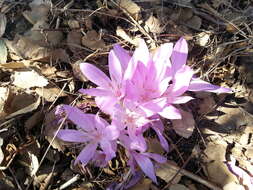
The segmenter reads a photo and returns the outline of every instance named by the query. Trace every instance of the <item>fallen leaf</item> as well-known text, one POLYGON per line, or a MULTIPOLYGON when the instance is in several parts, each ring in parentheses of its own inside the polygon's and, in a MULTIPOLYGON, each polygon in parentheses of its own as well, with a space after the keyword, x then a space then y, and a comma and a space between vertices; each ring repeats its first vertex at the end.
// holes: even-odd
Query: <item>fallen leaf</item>
POLYGON ((9 95, 10 91, 9 93, 9 88, 5 87, 0 87, 0 118, 4 117, 6 115, 6 111, 5 109, 6 103, 8 99, 9 95))
POLYGON ((45 4, 39 4, 35 3, 37 4, 30 4, 32 10, 30 11, 25 11, 22 13, 23 15, 27 20, 28 21, 32 24, 34 25, 35 24, 40 20, 42 20, 46 21, 47 19, 48 14, 50 10, 50 6, 49 6, 45 4))
POLYGON ((145 23, 145 24, 144 28, 148 31, 153 33, 157 33, 158 34, 163 32, 163 27, 161 27, 161 24, 160 19, 159 21, 156 17, 155 18, 152 14, 145 23))
POLYGON ((82 35, 81 32, 72 31, 68 33, 67 39, 67 43, 69 48, 73 53, 77 52, 77 50, 80 50, 80 47, 77 46, 81 46, 82 42, 81 44, 82 35))
MULTIPOLYGON (((36 110, 40 104, 41 101, 40 98, 37 98, 36 102, 33 103, 17 111, 12 113, 7 116, 6 115, 6 119, 9 119, 18 115, 23 114, 36 110)), ((26 101, 25 99, 24 101, 26 101)))
POLYGON ((2 37, 5 32, 7 21, 5 14, 1 13, 0 14, 0 37, 2 37))
POLYGON ((7 56, 8 54, 7 49, 5 43, 3 39, 0 39, 0 56, 1 54, 0 59, 0 65, 3 64, 5 64, 7 60, 7 56))
POLYGON ((183 110, 180 110, 180 112, 182 116, 183 119, 176 120, 172 120, 173 128, 177 134, 185 138, 189 138, 192 134, 195 127, 195 121, 193 117, 191 112, 187 112, 183 110))
POLYGON ((43 76, 39 75, 38 73, 33 70, 28 70, 30 71, 16 71, 13 76, 13 84, 18 87, 26 89, 28 89, 32 87, 43 87, 47 85, 48 84, 48 80, 43 76))
POLYGON ((211 32, 205 31, 206 32, 202 32, 196 35, 196 44, 202 47, 205 47, 210 41, 211 32))
POLYGON ((80 25, 78 21, 73 19, 69 19, 71 20, 68 20, 68 26, 72 29, 76 29, 80 28, 80 25))
POLYGON ((44 113, 42 111, 39 111, 35 112, 32 116, 28 118, 29 119, 25 121, 25 125, 24 126, 26 130, 30 130, 34 127, 39 123, 43 121, 44 117, 44 113))
POLYGON ((136 3, 131 0, 116 0, 116 1, 120 7, 124 9, 126 11, 137 20, 138 20, 141 9, 136 3))
POLYGON ((87 82, 88 80, 82 73, 80 67, 80 63, 84 62, 81 60, 78 61, 71 65, 72 67, 73 72, 75 77, 81 81, 83 82, 87 82))
POLYGON ((3 143, 3 140, 0 136, 0 165, 4 159, 4 155, 1 147, 2 147, 3 143))
POLYGON ((105 43, 99 34, 94 30, 91 30, 87 32, 85 36, 82 37, 82 45, 87 47, 93 50, 101 49, 105 48, 105 43))
POLYGON ((171 161, 167 161, 167 163, 161 164, 161 165, 156 171, 156 175, 168 183, 170 182, 173 184, 176 184, 181 180, 182 174, 177 172, 179 171, 175 169, 176 168, 171 166, 171 165, 175 165, 177 168, 177 164, 175 162, 171 161), (174 180, 171 182, 172 178, 174 180), (176 173, 177 175, 175 178, 176 173))
POLYGON ((187 26, 189 26, 189 27, 194 29, 199 30, 202 24, 202 19, 199 17, 195 15, 196 16, 194 16, 191 18, 186 22, 187 26))
POLYGON ((36 88, 35 91, 37 94, 44 98, 45 98, 46 101, 50 102, 54 102, 57 98, 66 96, 68 95, 64 93, 60 88, 56 87, 47 87, 45 88, 36 88))
POLYGON ((38 159, 36 155, 30 152, 28 152, 28 154, 30 158, 31 161, 29 169, 30 169, 30 176, 31 176, 35 175, 37 171, 39 168, 39 163, 38 159))
POLYGON ((119 26, 117 26, 116 33, 116 35, 120 37, 126 41, 136 46, 138 46, 139 42, 139 39, 141 39, 137 37, 133 37, 129 35, 119 26))
POLYGON ((17 69, 26 68, 26 66, 23 62, 19 61, 20 62, 9 62, 4 64, 0 64, 0 68, 11 69, 17 69))

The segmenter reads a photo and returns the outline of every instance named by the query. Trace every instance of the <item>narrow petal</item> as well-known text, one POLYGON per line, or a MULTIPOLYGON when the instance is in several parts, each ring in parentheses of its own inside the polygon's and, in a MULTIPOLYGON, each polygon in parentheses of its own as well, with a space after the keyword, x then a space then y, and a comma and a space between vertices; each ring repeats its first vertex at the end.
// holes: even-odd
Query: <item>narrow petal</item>
POLYGON ((104 141, 106 140, 100 142, 100 144, 101 148, 105 154, 106 156, 105 160, 108 161, 115 157, 116 155, 115 150, 113 150, 111 143, 108 141, 104 141))
POLYGON ((132 77, 137 67, 138 62, 140 62, 144 64, 145 65, 147 65, 150 60, 150 56, 149 51, 144 40, 140 40, 139 47, 137 47, 133 54, 133 55, 130 60, 124 75, 124 79, 127 80, 133 79, 132 78, 132 77))
POLYGON ((133 155, 137 163, 145 174, 154 182, 157 184, 157 181, 154 168, 152 161, 146 156, 141 154, 135 153, 133 155))
POLYGON ((91 81, 97 85, 104 88, 110 88, 111 80, 100 70, 96 67, 91 64, 87 63, 81 63, 80 66, 80 68, 85 77, 86 77, 91 81))
POLYGON ((182 119, 182 117, 179 110, 173 106, 171 105, 169 105, 165 107, 162 111, 163 112, 159 112, 159 115, 165 118, 170 119, 182 119))
POLYGON ((80 110, 78 108, 67 105, 63 105, 62 107, 67 115, 67 118, 72 121, 72 122, 86 131, 90 131, 94 130, 94 119, 95 115, 91 114, 86 114, 84 113, 80 110))
POLYGON ((218 86, 211 84, 198 78, 192 78, 192 79, 189 86, 188 90, 191 91, 204 91, 218 93, 231 93, 232 91, 231 89, 218 86))
POLYGON ((118 58, 120 62, 123 72, 125 71, 131 58, 128 52, 129 51, 127 51, 119 45, 117 43, 115 46, 114 44, 113 50, 115 54, 118 58))
POLYGON ((183 104, 189 102, 189 101, 195 99, 193 97, 189 96, 180 96, 178 97, 169 97, 168 99, 168 103, 175 104, 183 104))
POLYGON ((85 147, 80 153, 76 159, 75 162, 76 165, 79 162, 77 161, 81 161, 82 164, 85 165, 92 159, 94 155, 98 144, 96 143, 89 143, 89 144, 85 146, 85 147))
POLYGON ((59 130, 58 135, 57 133, 57 137, 64 141, 71 142, 76 142, 80 143, 87 142, 89 139, 88 135, 80 131, 71 129, 62 129, 64 130, 59 130))
POLYGON ((180 38, 176 43, 174 47, 173 52, 171 56, 172 63, 172 67, 174 72, 175 73, 185 65, 187 60, 188 50, 188 46, 186 40, 184 38, 180 38))
POLYGON ((163 135, 162 136, 162 131, 157 128, 153 127, 152 127, 155 131, 158 137, 162 147, 163 147, 166 152, 170 151, 169 150, 169 146, 167 141, 163 135))
POLYGON ((170 96, 178 96, 182 95, 185 91, 187 91, 191 80, 193 75, 193 70, 188 66, 184 66, 184 67, 177 71, 177 72, 174 77, 173 82, 173 84, 168 88, 168 92, 165 92, 170 96))
POLYGON ((89 89, 80 89, 79 92, 85 94, 92 96, 113 96, 113 93, 109 90, 102 89, 98 88, 93 88, 89 89))
POLYGON ((110 76, 112 80, 113 81, 114 81, 119 84, 120 82, 121 84, 122 76, 123 74, 122 69, 119 58, 116 56, 114 51, 112 49, 109 53, 108 61, 109 63, 109 70, 110 76))

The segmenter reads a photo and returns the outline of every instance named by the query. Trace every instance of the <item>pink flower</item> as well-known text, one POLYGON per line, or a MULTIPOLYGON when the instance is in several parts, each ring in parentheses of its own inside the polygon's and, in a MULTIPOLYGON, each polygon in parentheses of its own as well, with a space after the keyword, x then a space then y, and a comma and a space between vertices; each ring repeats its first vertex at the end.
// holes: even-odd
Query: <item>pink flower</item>
POLYGON ((115 157, 116 145, 116 140, 119 136, 119 132, 115 126, 108 124, 105 120, 101 118, 97 115, 91 114, 86 114, 81 111, 78 108, 66 105, 63 105, 62 108, 70 121, 77 125, 78 129, 77 130, 71 129, 64 129, 60 130, 57 136, 61 139, 68 142, 82 143, 86 143, 85 147, 80 153, 77 158, 75 162, 80 161, 85 165, 96 156, 98 157, 102 153, 105 155, 105 160, 106 162, 110 160, 115 157), (97 151, 98 145, 103 151, 97 151))
POLYGON ((136 169, 137 164, 145 174, 156 183, 157 183, 157 179, 156 178, 154 164, 152 163, 152 159, 153 160, 159 163, 164 163, 168 160, 166 158, 158 154, 145 152, 145 150, 141 152, 137 152, 134 148, 133 150, 130 145, 131 139, 125 135, 121 135, 120 138, 120 142, 121 140, 122 144, 126 149, 129 157, 128 164, 130 167, 132 172, 134 173, 136 169))

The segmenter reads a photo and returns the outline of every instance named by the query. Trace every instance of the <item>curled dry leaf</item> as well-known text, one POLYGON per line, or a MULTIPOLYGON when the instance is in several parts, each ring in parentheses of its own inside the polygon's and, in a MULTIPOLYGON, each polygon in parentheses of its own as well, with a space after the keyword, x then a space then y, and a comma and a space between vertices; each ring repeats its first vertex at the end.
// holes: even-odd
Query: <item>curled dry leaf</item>
POLYGON ((39 75, 38 73, 33 70, 28 70, 30 71, 25 71, 15 72, 13 76, 13 84, 18 87, 26 89, 28 89, 32 87, 43 87, 47 85, 48 84, 48 80, 43 76, 39 75))
POLYGON ((83 82, 87 82, 88 80, 82 73, 80 69, 80 63, 84 62, 81 60, 78 61, 71 65, 72 67, 73 72, 75 77, 81 81, 83 82))
POLYGON ((60 88, 56 87, 48 87, 46 88, 36 88, 35 91, 36 93, 44 98, 45 98, 46 101, 50 102, 54 102, 57 98, 67 96, 67 94, 63 92, 60 88))
POLYGON ((181 114, 183 119, 177 120, 172 120, 173 128, 177 134, 185 138, 189 138, 192 134, 195 126, 195 122, 193 116, 191 112, 187 112, 183 110, 180 110, 181 114))
POLYGON ((163 27, 161 27, 161 24, 160 19, 159 21, 156 17, 155 18, 152 14, 145 23, 145 24, 144 28, 148 31, 154 33, 162 33, 163 31, 163 27))
POLYGON ((5 14, 1 13, 0 14, 0 37, 2 37, 5 32, 7 21, 5 14))
POLYGON ((120 7, 129 13, 133 18, 138 19, 140 11, 141 11, 141 9, 136 3, 131 0, 116 0, 116 1, 120 7))
POLYGON ((138 46, 138 43, 140 38, 136 37, 135 38, 129 35, 119 26, 118 26, 116 30, 116 35, 120 37, 126 41, 136 46, 138 46))
POLYGON ((94 30, 91 30, 87 32, 85 36, 82 37, 82 45, 87 47, 93 50, 101 49, 105 48, 105 43, 99 34, 94 30))
POLYGON ((0 59, 0 65, 3 64, 5 64, 7 60, 7 56, 8 54, 7 49, 5 43, 3 39, 0 39, 0 56, 1 54, 0 59))

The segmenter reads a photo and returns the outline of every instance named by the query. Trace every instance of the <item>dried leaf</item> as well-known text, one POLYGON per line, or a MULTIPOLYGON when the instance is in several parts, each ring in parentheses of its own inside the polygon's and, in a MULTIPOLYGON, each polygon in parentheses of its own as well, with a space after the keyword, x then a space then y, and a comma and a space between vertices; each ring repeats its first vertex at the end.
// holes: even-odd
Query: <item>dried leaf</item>
POLYGON ((5 43, 3 39, 0 39, 0 56, 1 54, 0 59, 0 65, 3 64, 5 64, 7 60, 7 56, 8 54, 7 49, 5 43))
POLYGON ((194 16, 186 22, 187 26, 188 26, 194 29, 199 30, 202 24, 202 19, 199 17, 195 15, 196 16, 194 16))
POLYGON ((50 6, 49 6, 45 4, 39 4, 35 3, 37 4, 32 4, 32 6, 30 5, 32 10, 30 11, 25 11, 22 13, 25 18, 32 24, 34 25, 34 24, 40 20, 46 21, 47 19, 48 14, 50 10, 50 6))
POLYGON ((81 60, 78 61, 71 65, 72 67, 73 72, 75 77, 81 81, 83 82, 87 82, 88 80, 82 73, 80 67, 80 63, 84 62, 81 60))
POLYGON ((5 32, 7 21, 5 14, 1 13, 0 14, 0 37, 2 37, 5 32))
POLYGON ((36 155, 30 152, 28 152, 28 154, 30 158, 31 161, 29 169, 30 169, 30 176, 31 176, 35 175, 39 167, 39 163, 38 159, 36 155))
POLYGON ((18 87, 28 89, 32 87, 43 87, 47 85, 48 84, 48 80, 43 76, 39 75, 38 73, 33 70, 29 70, 31 71, 25 71, 15 72, 13 76, 14 81, 13 82, 14 85, 18 87))
POLYGON ((91 30, 87 32, 86 35, 82 37, 82 45, 94 50, 101 49, 105 48, 105 43, 99 34, 94 30, 91 30))
POLYGON ((2 64, 1 63, 0 68, 11 69, 17 69, 26 68, 26 65, 22 62, 7 62, 9 63, 2 64))
POLYGON ((126 41, 136 46, 138 46, 139 42, 139 38, 137 37, 133 38, 135 37, 132 37, 125 32, 120 26, 118 26, 116 31, 116 35, 120 37, 126 41))
POLYGON ((125 10, 132 16, 136 19, 138 19, 140 11, 141 11, 141 9, 136 3, 131 0, 119 0, 115 1, 117 2, 119 6, 125 10))
POLYGON ((69 31, 67 38, 67 42, 68 46, 73 53, 77 52, 77 50, 80 50, 80 47, 77 46, 81 46, 81 42, 82 36, 81 32, 71 31, 70 33, 69 31))
POLYGON ((5 114, 6 116, 5 110, 6 102, 9 96, 9 88, 5 87, 0 87, 0 119, 2 116, 3 118, 5 114))
POLYGON ((181 110, 180 111, 183 119, 177 120, 172 120, 173 128, 177 134, 185 138, 189 138, 192 134, 195 126, 195 122, 193 117, 192 114, 192 113, 181 110))
POLYGON ((40 104, 41 101, 39 97, 37 100, 37 101, 19 110, 15 112, 10 114, 11 115, 6 116, 6 119, 9 119, 18 115, 27 113, 37 109, 40 104))
POLYGON ((202 32, 196 35, 196 44, 202 47, 204 47, 208 44, 210 40, 211 32, 205 31, 206 32, 202 32))
POLYGON ((26 120, 25 125, 26 126, 24 126, 26 130, 30 130, 34 127, 39 123, 43 121, 44 117, 44 113, 42 111, 38 111, 36 112, 30 117, 28 118, 30 119, 26 120))
POLYGON ((161 165, 161 167, 159 167, 156 171, 156 175, 168 183, 173 179, 174 178, 174 180, 172 182, 172 184, 177 184, 181 179, 182 175, 183 174, 179 173, 178 174, 176 173, 179 171, 175 169, 175 167, 170 166, 173 165, 177 166, 175 162, 171 161, 167 161, 167 163, 161 165), (178 175, 175 178, 174 177, 176 174, 177 174, 178 175))
POLYGON ((60 88, 54 87, 48 87, 46 88, 36 88, 35 91, 36 93, 44 98, 45 98, 46 101, 50 102, 54 102, 57 98, 66 96, 68 95, 64 93, 60 88))
POLYGON ((3 140, 0 136, 0 165, 4 159, 4 155, 1 147, 3 144, 3 140))
POLYGON ((148 31, 154 33, 158 33, 158 34, 163 32, 163 27, 161 27, 161 24, 160 19, 159 21, 156 17, 155 18, 152 14, 145 23, 145 24, 144 28, 148 31))

